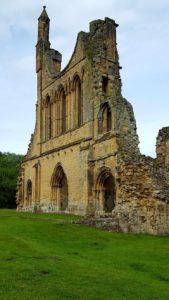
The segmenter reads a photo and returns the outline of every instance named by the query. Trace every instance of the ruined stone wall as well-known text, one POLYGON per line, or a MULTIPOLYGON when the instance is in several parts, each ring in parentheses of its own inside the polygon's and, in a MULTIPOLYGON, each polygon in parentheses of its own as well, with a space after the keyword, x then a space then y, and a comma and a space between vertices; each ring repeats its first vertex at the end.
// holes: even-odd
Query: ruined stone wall
POLYGON ((160 130, 158 135, 157 137, 156 148, 157 158, 156 162, 158 170, 159 173, 164 176, 165 179, 168 184, 169 184, 169 127, 165 127, 160 130))
POLYGON ((116 29, 118 25, 112 20, 108 18, 91 22, 89 32, 79 32, 74 50, 68 65, 61 72, 61 63, 62 55, 57 51, 50 48, 49 35, 49 20, 45 8, 39 18, 38 33, 38 42, 36 48, 37 95, 35 132, 32 136, 26 157, 21 166, 21 171, 18 181, 17 203, 18 209, 24 211, 63 212, 91 216, 97 219, 101 217, 106 219, 100 224, 104 224, 108 220, 107 227, 115 226, 115 230, 126 232, 161 234, 169 234, 169 127, 161 129, 157 138, 157 158, 153 159, 140 154, 136 123, 132 106, 127 100, 122 97, 119 59, 116 44, 116 29))
POLYGON ((130 232, 147 232, 153 234, 169 234, 169 186, 165 183, 163 179, 156 169, 156 160, 149 157, 141 156, 137 162, 129 163, 124 163, 119 167, 118 174, 118 179, 119 189, 118 196, 117 205, 114 211, 114 216, 118 217, 120 226, 123 231, 130 232))

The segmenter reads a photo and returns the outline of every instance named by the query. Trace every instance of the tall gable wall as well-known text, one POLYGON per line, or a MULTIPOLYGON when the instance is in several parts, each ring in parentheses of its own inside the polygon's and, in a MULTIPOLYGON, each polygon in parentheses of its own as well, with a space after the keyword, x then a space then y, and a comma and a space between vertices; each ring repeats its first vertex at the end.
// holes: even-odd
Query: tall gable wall
POLYGON ((157 140, 157 158, 153 159, 140 154, 136 123, 132 106, 127 100, 122 97, 119 59, 116 44, 116 29, 118 25, 112 20, 108 18, 104 20, 96 20, 90 23, 89 33, 79 32, 74 51, 68 64, 61 72, 61 65, 62 55, 57 51, 50 48, 49 35, 49 20, 45 8, 39 18, 38 35, 38 40, 36 48, 37 93, 36 120, 35 132, 32 136, 28 151, 22 164, 18 184, 17 200, 18 210, 26 211, 61 212, 106 218, 110 217, 115 219, 119 230, 126 232, 146 232, 154 234, 169 234, 169 228, 169 132, 168 128, 163 128, 159 133, 157 140))

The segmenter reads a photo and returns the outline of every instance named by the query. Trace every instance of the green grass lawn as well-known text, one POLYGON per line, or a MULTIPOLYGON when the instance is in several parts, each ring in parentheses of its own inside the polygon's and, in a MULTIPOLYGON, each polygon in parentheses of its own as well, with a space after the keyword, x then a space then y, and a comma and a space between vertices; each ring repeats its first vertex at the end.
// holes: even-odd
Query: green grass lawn
POLYGON ((13 211, 1 210, 0 213, 0 299, 5 300, 29 300, 85 299, 89 299, 136 300, 149 299, 153 300, 157 299, 162 300, 169 300, 169 238, 144 235, 130 235, 111 233, 87 227, 66 222, 68 220, 75 219, 78 217, 52 214, 43 214, 17 213, 13 211))

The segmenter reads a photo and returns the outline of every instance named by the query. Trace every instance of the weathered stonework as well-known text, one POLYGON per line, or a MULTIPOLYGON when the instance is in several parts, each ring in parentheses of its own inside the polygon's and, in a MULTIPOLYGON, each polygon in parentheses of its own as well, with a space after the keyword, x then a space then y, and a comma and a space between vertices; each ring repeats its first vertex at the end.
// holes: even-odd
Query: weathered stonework
POLYGON ((61 71, 61 61, 62 57, 60 53, 50 48, 49 35, 49 20, 45 8, 39 18, 38 33, 38 41, 36 47, 36 66, 38 91, 36 113, 36 124, 27 153, 21 167, 20 175, 18 179, 17 206, 18 211, 47 212, 59 212, 72 213, 92 217, 90 223, 108 223, 102 227, 111 227, 115 224, 115 230, 126 232, 145 232, 155 234, 169 234, 169 127, 160 130, 157 140, 157 158, 155 159, 141 155, 138 146, 139 142, 136 129, 136 123, 132 106, 121 94, 120 66, 116 44, 116 30, 117 24, 112 20, 108 18, 91 22, 89 34, 81 31, 78 35, 76 45, 72 56, 66 68, 61 71))

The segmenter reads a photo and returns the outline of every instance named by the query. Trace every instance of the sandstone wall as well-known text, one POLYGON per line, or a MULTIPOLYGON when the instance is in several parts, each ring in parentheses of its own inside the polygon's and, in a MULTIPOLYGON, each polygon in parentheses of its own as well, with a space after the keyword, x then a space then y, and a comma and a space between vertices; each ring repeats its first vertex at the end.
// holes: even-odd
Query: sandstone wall
POLYGON ((19 210, 27 211, 60 212, 91 216, 97 220, 101 217, 106 219, 101 223, 108 227, 115 226, 115 230, 126 232, 161 234, 169 234, 169 126, 160 130, 157 139, 157 158, 153 159, 140 154, 136 123, 132 106, 127 100, 122 97, 119 59, 116 45, 116 29, 118 25, 112 20, 108 18, 104 20, 96 20, 90 23, 89 33, 79 32, 74 50, 68 65, 61 72, 61 63, 62 55, 57 51, 50 48, 49 35, 49 20, 45 8, 39 18, 38 33, 38 42, 36 48, 37 96, 35 130, 30 142, 27 154, 21 166, 21 171, 18 180, 17 205, 19 210))

